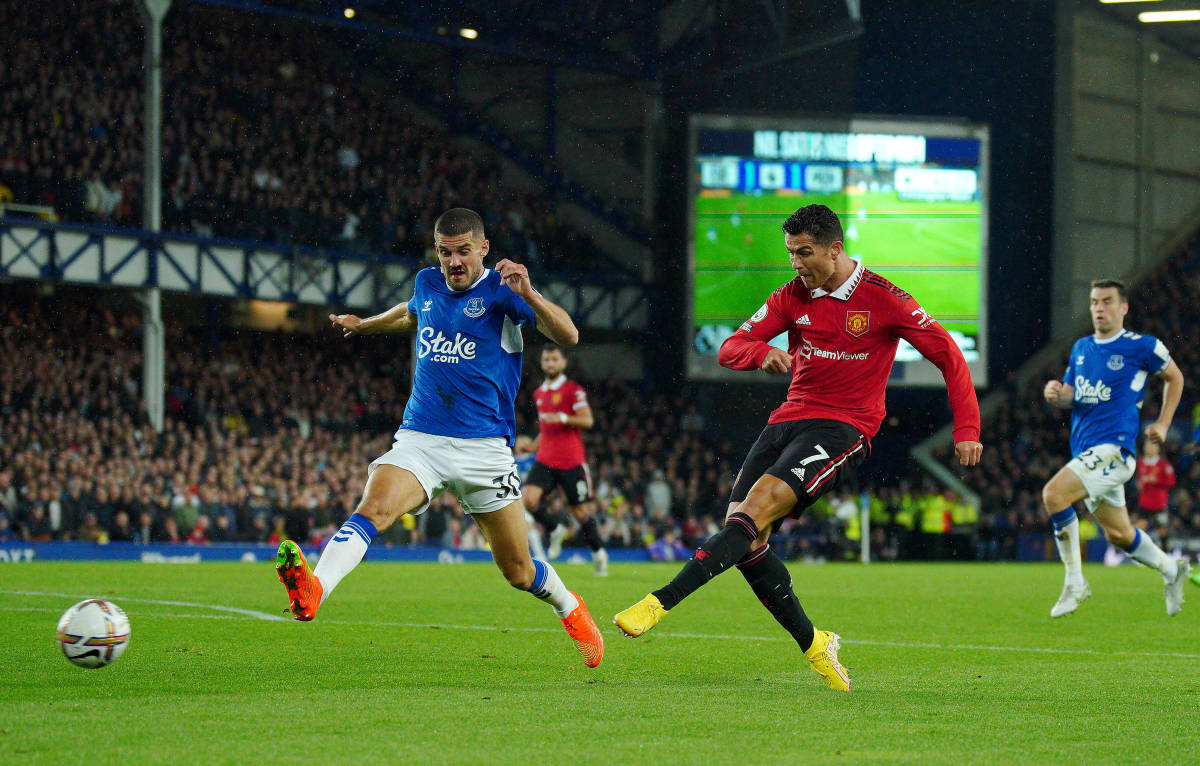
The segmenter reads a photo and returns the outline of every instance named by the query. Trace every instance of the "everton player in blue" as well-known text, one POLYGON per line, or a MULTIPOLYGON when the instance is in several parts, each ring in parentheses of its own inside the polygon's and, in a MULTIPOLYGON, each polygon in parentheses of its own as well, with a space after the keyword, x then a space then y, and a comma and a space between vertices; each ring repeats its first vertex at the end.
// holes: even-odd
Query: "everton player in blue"
POLYGON ((1066 568, 1065 585, 1050 614, 1056 618, 1075 611, 1091 591, 1082 574, 1078 521, 1072 504, 1082 499, 1110 543, 1128 552, 1131 557, 1162 574, 1168 616, 1179 612, 1183 603, 1183 587, 1190 569, 1188 562, 1170 558, 1149 537, 1129 522, 1123 486, 1135 474, 1139 416, 1149 375, 1156 375, 1164 379, 1160 417, 1144 429, 1145 438, 1160 443, 1164 440, 1181 397, 1184 377, 1161 340, 1125 330, 1123 324, 1129 309, 1125 286, 1114 279, 1091 282, 1090 312, 1095 334, 1076 340, 1063 381, 1049 380, 1044 387, 1044 399, 1055 406, 1072 410, 1071 447, 1073 458, 1043 487, 1043 498, 1053 523, 1058 550, 1066 568))
POLYGON ((532 288, 526 267, 505 259, 489 270, 482 264, 490 249, 481 217, 473 211, 456 207, 436 219, 433 241, 439 265, 421 270, 415 277, 412 299, 365 320, 354 315, 330 315, 331 321, 347 336, 399 332, 416 332, 416 370, 411 394, 391 449, 369 465, 366 485, 358 508, 330 540, 315 569, 310 571, 297 544, 289 540, 280 544, 276 570, 287 591, 291 610, 297 620, 310 620, 338 583, 361 561, 373 537, 406 513, 420 514, 442 490, 453 490, 488 540, 496 564, 511 585, 551 604, 589 668, 600 664, 604 642, 581 597, 568 590, 549 563, 530 558, 520 480, 511 449, 515 435, 514 399, 521 374, 522 324, 531 323, 552 342, 570 347, 578 342, 578 331, 567 313, 532 288))

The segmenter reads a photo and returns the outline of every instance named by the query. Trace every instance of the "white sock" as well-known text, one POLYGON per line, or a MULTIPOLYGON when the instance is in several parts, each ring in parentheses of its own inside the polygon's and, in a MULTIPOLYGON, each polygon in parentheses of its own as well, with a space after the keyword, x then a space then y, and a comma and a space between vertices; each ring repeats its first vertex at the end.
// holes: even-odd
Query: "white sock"
POLYGON ((1069 509, 1070 513, 1068 522, 1058 514, 1051 517, 1055 520, 1055 540, 1059 555, 1064 564, 1066 570, 1065 583, 1072 587, 1081 587, 1084 583, 1081 566, 1081 561, 1079 531, 1079 524, 1074 512, 1069 509))
POLYGON ((323 591, 321 602, 323 603, 342 579, 361 562, 376 532, 375 526, 363 516, 355 512, 330 539, 321 555, 313 573, 321 583, 323 591))
POLYGON ((548 563, 534 558, 535 575, 534 581, 529 590, 534 596, 550 604, 556 614, 560 619, 566 617, 578 607, 579 601, 565 586, 553 567, 548 563))
POLYGON ((1165 580, 1173 580, 1177 574, 1177 562, 1160 549, 1150 538, 1139 529, 1135 529, 1135 538, 1133 543, 1127 551, 1131 557, 1149 567, 1153 568, 1159 572, 1165 580))

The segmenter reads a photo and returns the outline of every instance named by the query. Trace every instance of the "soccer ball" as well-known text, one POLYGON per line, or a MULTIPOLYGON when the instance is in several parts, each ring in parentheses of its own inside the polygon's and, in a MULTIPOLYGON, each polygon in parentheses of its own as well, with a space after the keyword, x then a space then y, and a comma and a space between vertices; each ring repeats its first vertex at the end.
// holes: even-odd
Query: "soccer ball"
POLYGON ((125 651, 130 639, 130 626, 128 618, 122 609, 113 603, 99 599, 88 599, 73 605, 61 617, 57 626, 56 639, 63 653, 72 663, 85 668, 98 668, 116 661, 125 651))

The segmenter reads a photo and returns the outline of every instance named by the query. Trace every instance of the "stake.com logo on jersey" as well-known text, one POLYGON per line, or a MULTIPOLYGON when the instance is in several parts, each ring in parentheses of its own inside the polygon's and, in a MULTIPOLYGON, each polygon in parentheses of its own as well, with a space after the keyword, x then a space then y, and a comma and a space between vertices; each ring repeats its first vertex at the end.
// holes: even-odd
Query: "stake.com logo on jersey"
POLYGON ((470 360, 475 358, 476 352, 476 342, 469 339, 457 332, 453 340, 446 338, 442 332, 431 327, 425 327, 420 331, 418 356, 422 359, 430 357, 431 361, 444 363, 457 364, 460 359, 470 360))

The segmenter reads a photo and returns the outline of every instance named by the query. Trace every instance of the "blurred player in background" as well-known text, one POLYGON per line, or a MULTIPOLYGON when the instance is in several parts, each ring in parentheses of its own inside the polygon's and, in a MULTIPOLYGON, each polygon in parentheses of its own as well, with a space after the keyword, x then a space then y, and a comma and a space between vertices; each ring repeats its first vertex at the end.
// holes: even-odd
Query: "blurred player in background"
POLYGON ((1122 327, 1129 308, 1125 286, 1117 280, 1099 280, 1091 283, 1090 312, 1095 333, 1075 341, 1063 380, 1049 380, 1044 387, 1044 400, 1060 408, 1072 410, 1070 444, 1073 457, 1043 488, 1042 497, 1055 530, 1056 545, 1067 572, 1062 592, 1050 612, 1052 618, 1074 612, 1091 593, 1082 571, 1078 520, 1072 504, 1082 499, 1111 544, 1126 551, 1134 559, 1159 572, 1163 580, 1167 615, 1178 614, 1183 603, 1183 589, 1190 567, 1187 561, 1176 561, 1160 549, 1147 535, 1130 523, 1123 486, 1134 475, 1140 411, 1149 374, 1164 378, 1162 405, 1158 419, 1145 428, 1146 441, 1164 442, 1182 394, 1184 376, 1159 339, 1127 331, 1122 327))
POLYGON ((546 380, 534 393, 540 427, 536 458, 523 489, 525 505, 547 531, 549 538, 548 556, 552 561, 560 554, 562 541, 569 531, 569 520, 557 518, 540 503, 545 495, 561 485, 571 514, 580 524, 582 537, 592 551, 594 573, 598 576, 608 575, 608 555, 603 546, 594 512, 593 489, 580 430, 593 428, 594 420, 584 388, 565 376, 567 360, 560 346, 548 343, 542 350, 540 364, 546 380))
POLYGON ((418 345, 412 391, 391 450, 370 463, 363 497, 356 510, 329 541, 314 571, 309 570, 299 546, 289 539, 279 545, 276 570, 287 591, 291 609, 297 619, 309 621, 339 582, 361 561, 373 537, 405 513, 423 513, 431 499, 447 488, 455 493, 487 539, 496 564, 511 585, 551 604, 589 668, 601 663, 604 642, 581 597, 567 589, 550 564, 530 558, 520 480, 511 447, 515 436, 514 399, 521 375, 522 324, 533 323, 542 334, 559 344, 574 345, 579 334, 568 314, 532 288, 526 267, 504 259, 492 270, 482 266, 489 249, 481 217, 473 211, 455 207, 436 219, 433 241, 439 264, 416 273, 412 299, 370 318, 331 314, 331 321, 348 335, 416 331, 418 345))
MULTIPOLYGON (((530 471, 536 459, 536 442, 527 435, 522 434, 517 436, 513 446, 514 460, 523 487, 530 471)), ((551 559, 546 554, 535 518, 526 507, 527 537, 532 558, 548 561, 551 559)))
POLYGON ((905 339, 941 370, 946 382, 954 417, 954 449, 962 466, 975 466, 981 455, 979 408, 966 361, 954 340, 910 295, 851 259, 844 249, 842 226, 836 214, 824 205, 809 205, 798 210, 783 223, 784 244, 797 277, 775 291, 755 314, 721 345, 719 360, 725 368, 793 375, 786 402, 771 414, 768 423, 749 452, 733 485, 724 528, 704 542, 671 583, 616 616, 613 622, 628 636, 636 638, 652 628, 681 600, 735 564, 762 603, 799 644, 812 668, 832 690, 849 691, 850 678, 838 659, 839 635, 815 628, 798 602, 787 567, 768 546, 769 536, 784 518, 801 512, 839 484, 869 453, 869 439, 877 432, 885 414, 885 390, 900 339, 905 339), (768 343, 784 332, 789 338, 786 352, 768 343))

